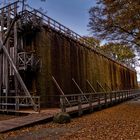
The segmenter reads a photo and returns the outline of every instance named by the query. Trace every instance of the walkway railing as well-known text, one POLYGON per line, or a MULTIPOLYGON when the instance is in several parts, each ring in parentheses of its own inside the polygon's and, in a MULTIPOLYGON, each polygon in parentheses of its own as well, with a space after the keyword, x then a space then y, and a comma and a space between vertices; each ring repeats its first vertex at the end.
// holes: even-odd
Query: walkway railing
MULTIPOLYGON (((96 43, 96 41, 94 44, 88 41, 89 40, 85 38, 75 32, 67 27, 63 25, 57 21, 46 15, 40 11, 31 7, 27 4, 26 4, 24 8, 24 11, 20 12, 22 11, 18 12, 21 13, 21 14, 30 16, 29 20, 30 19, 31 21, 33 18, 33 23, 37 23, 38 21, 35 20, 35 18, 39 20, 39 21, 43 20, 42 25, 44 24, 48 26, 50 28, 54 29, 54 30, 64 34, 66 36, 84 45, 84 47, 85 47, 91 50, 94 50, 95 52, 100 54, 108 59, 109 59, 114 62, 119 64, 120 65, 124 66, 134 71, 136 71, 131 66, 127 66, 116 60, 107 55, 98 49, 96 48, 98 47, 96 43)), ((21 4, 20 2, 19 4, 21 4)))
MULTIPOLYGON (((22 107, 26 108, 24 107, 30 107, 34 108, 33 104, 32 106, 31 98, 28 96, 0 96, 0 111, 11 111, 15 112, 16 111, 20 111, 20 108, 22 107)), ((32 96, 33 101, 34 101, 36 109, 35 107, 35 110, 38 112, 40 112, 40 97, 38 96, 32 96)))
POLYGON ((65 95, 61 95, 60 98, 60 102, 61 110, 62 112, 66 112, 69 107, 76 107, 80 115, 82 110, 82 109, 86 108, 90 108, 88 109, 93 110, 94 107, 99 107, 99 108, 104 105, 106 106, 110 104, 117 103, 131 99, 137 97, 139 94, 140 96, 140 91, 139 89, 137 90, 126 90, 118 91, 106 92, 90 93, 79 94, 65 95), (85 96, 88 99, 87 101, 85 98, 85 96), (67 101, 68 99, 69 103, 67 101))

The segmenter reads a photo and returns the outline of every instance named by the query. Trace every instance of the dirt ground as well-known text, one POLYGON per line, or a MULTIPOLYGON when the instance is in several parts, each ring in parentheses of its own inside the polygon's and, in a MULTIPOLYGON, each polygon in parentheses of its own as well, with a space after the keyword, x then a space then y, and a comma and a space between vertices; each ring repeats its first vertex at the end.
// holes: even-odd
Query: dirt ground
POLYGON ((54 124, 53 122, 45 124, 37 125, 31 127, 9 132, 8 133, 0 134, 0 140, 140 140, 140 101, 130 101, 113 107, 89 114, 85 115, 81 117, 75 118, 72 119, 71 123, 65 124, 54 124))

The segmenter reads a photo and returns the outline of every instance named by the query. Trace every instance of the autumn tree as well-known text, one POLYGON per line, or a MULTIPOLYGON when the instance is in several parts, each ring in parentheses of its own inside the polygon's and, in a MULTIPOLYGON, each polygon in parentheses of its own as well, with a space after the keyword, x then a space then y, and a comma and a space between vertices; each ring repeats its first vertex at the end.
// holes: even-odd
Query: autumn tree
POLYGON ((93 37, 89 36, 83 36, 82 38, 87 40, 89 42, 94 45, 98 45, 99 46, 100 45, 100 41, 97 39, 93 37))
POLYGON ((96 6, 91 7, 91 8, 89 11, 90 16, 89 27, 94 36, 96 36, 100 39, 104 39, 128 43, 132 45, 140 46, 140 0, 96 0, 97 2, 96 6))
POLYGON ((91 48, 96 48, 97 49, 100 45, 100 41, 97 39, 93 37, 89 36, 84 36, 80 38, 79 41, 82 42, 84 41, 82 40, 85 40, 91 44, 91 45, 88 46, 91 48))
POLYGON ((109 42, 103 45, 101 45, 101 41, 93 37, 89 36, 84 36, 81 38, 80 39, 81 42, 83 39, 88 41, 91 45, 91 47, 89 44, 89 47, 93 48, 109 57, 115 60, 125 64, 129 66, 130 66, 130 65, 134 67, 137 63, 135 55, 135 49, 128 45, 129 44, 124 44, 112 42, 109 42))
POLYGON ((134 66, 136 61, 135 62, 135 57, 134 48, 133 50, 130 46, 118 43, 114 43, 110 42, 112 43, 108 43, 104 45, 100 46, 100 50, 105 54, 113 59, 123 63, 130 66, 134 66))

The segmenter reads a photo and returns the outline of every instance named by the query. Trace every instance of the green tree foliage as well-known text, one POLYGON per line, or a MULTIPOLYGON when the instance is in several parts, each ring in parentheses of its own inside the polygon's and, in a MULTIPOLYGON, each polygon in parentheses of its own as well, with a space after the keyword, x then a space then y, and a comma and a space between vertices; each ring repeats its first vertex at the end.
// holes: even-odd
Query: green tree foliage
POLYGON ((83 36, 83 37, 78 40, 82 42, 84 41, 82 40, 85 40, 91 44, 91 45, 88 46, 91 48, 96 48, 97 49, 100 45, 100 41, 97 39, 93 37, 87 36, 83 36))
POLYGON ((100 41, 97 39, 93 37, 85 36, 81 37, 84 39, 85 39, 89 42, 94 45, 98 45, 99 46, 100 45, 100 41))
POLYGON ((82 39, 86 39, 88 42, 92 44, 91 48, 93 48, 101 52, 111 58, 117 61, 124 63, 124 64, 133 66, 136 65, 135 50, 131 47, 126 44, 116 43, 112 43, 114 42, 107 43, 104 45, 99 45, 101 44, 99 40, 93 37, 85 36, 83 36, 83 37, 79 39, 82 41, 82 39))
POLYGON ((112 58, 113 58, 113 59, 126 64, 127 65, 129 65, 134 66, 135 64, 135 57, 134 50, 130 47, 127 45, 122 44, 118 43, 110 43, 106 44, 102 46, 100 46, 100 50, 108 56, 112 58))
POLYGON ((93 7, 89 10, 90 18, 89 25, 88 25, 94 36, 96 36, 101 39, 105 39, 123 42, 138 45, 136 46, 140 46, 140 0, 95 0, 97 1, 97 5, 93 7))

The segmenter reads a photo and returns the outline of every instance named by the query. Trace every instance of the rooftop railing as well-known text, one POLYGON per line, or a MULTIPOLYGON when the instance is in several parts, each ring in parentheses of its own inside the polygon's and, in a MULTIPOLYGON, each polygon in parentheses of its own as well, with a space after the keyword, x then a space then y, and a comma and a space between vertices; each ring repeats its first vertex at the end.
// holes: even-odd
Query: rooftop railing
POLYGON ((90 50, 95 52, 112 61, 120 65, 130 69, 134 71, 136 71, 132 67, 117 61, 107 55, 99 50, 100 49, 96 49, 97 45, 96 43, 93 44, 90 42, 85 38, 84 38, 80 35, 73 31, 67 27, 63 25, 57 21, 46 15, 40 11, 31 7, 27 4, 24 5, 24 8, 22 4, 23 4, 22 1, 18 0, 17 1, 1 8, 0 7, 0 12, 3 9, 8 9, 9 6, 14 8, 13 4, 14 5, 16 4, 18 5, 17 8, 18 13, 22 15, 21 16, 24 14, 29 14, 31 16, 35 16, 39 19, 43 21, 42 25, 43 24, 44 24, 53 29, 59 32, 64 34, 66 36, 77 41, 83 45, 85 47, 90 50))

